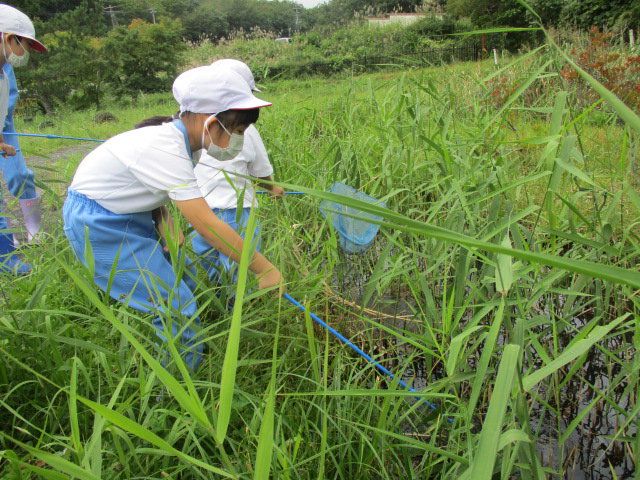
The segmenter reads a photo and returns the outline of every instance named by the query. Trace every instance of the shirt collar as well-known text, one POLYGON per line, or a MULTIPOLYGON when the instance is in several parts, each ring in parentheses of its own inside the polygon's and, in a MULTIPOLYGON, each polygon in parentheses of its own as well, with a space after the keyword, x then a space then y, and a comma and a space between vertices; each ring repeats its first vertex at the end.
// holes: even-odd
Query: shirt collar
POLYGON ((186 148, 190 158, 193 163, 193 155, 190 147, 190 143, 186 127, 182 121, 181 119, 175 119, 171 122, 180 130, 184 137, 185 143, 186 148))

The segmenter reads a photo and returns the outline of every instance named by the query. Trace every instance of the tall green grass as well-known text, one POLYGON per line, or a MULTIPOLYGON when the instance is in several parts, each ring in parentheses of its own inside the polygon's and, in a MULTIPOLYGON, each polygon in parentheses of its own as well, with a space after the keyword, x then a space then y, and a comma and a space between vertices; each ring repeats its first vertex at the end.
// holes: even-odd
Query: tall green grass
MULTIPOLYGON (((188 375, 175 345, 167 347, 168 363, 162 365, 150 319, 109 300, 92 285, 89 272, 76 263, 60 231, 53 229, 48 243, 23 253, 35 267, 34 275, 19 279, 0 277, 0 470, 2 478, 287 478, 561 478, 586 465, 624 477, 638 456, 638 363, 633 356, 640 342, 637 313, 638 213, 640 209, 635 176, 638 141, 635 118, 604 91, 605 102, 587 111, 573 111, 572 95, 556 75, 566 60, 552 45, 517 59, 497 73, 489 64, 461 65, 397 74, 386 73, 338 80, 273 83, 262 94, 275 105, 261 114, 259 126, 276 169, 276 179, 309 193, 277 200, 263 198, 257 214, 262 224, 265 254, 284 272, 289 293, 411 384, 438 409, 433 411, 347 350, 294 308, 241 282, 233 312, 226 311, 225 292, 201 279, 197 293, 206 355, 199 373, 188 375), (371 251, 360 257, 341 253, 336 236, 318 212, 318 202, 336 179, 388 202, 388 210, 360 205, 383 216, 382 228, 371 251), (505 72, 520 81, 505 105, 493 105, 488 81, 505 72), (593 122, 592 114, 610 108, 611 122, 593 122), (609 143, 599 146, 590 138, 594 132, 609 143), (597 157, 607 151, 620 152, 614 159, 597 157)), ((170 113, 173 107, 157 98, 140 115, 170 113)), ((55 132, 74 135, 82 129, 77 113, 59 120, 79 130, 55 132)), ((109 135, 126 126, 117 124, 86 133, 109 135)), ((127 106, 122 119, 139 114, 127 106)), ((64 171, 63 160, 53 166, 64 171)))

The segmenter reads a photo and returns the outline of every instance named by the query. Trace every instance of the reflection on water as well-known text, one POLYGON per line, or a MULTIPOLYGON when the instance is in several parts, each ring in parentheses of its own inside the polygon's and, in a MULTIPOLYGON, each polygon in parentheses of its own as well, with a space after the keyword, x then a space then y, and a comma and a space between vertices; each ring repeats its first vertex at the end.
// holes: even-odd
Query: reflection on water
MULTIPOLYGON (((598 479, 631 478, 634 473, 634 460, 627 441, 636 436, 636 419, 630 419, 629 414, 634 410, 637 392, 631 391, 623 377, 612 385, 611 379, 626 373, 621 370, 633 361, 634 350, 620 337, 611 337, 602 344, 603 348, 591 347, 586 360, 577 373, 564 383, 562 376, 568 372, 561 369, 558 373, 561 389, 557 392, 548 392, 545 383, 538 385, 535 396, 530 397, 530 427, 537 440, 539 456, 543 466, 557 472, 562 472, 562 479, 598 479), (569 427, 574 431, 560 444, 559 439, 569 427), (571 423, 585 411, 589 411, 575 426, 571 423), (609 358, 607 352, 615 352, 618 362, 609 358)), ((409 285, 397 281, 381 283, 386 269, 391 269, 393 265, 376 265, 381 248, 377 245, 365 255, 347 255, 341 252, 341 262, 335 267, 330 292, 334 307, 332 323, 344 334, 392 371, 403 371, 403 380, 417 389, 446 376, 443 366, 422 354, 414 347, 374 324, 371 320, 402 334, 419 336, 425 333, 423 322, 440 318, 438 312, 432 312, 427 319, 422 305, 416 300, 409 285), (391 285, 383 290, 377 287, 380 283, 391 285)), ((573 339, 566 327, 555 340, 547 321, 551 318, 550 311, 557 311, 565 299, 557 295, 544 298, 535 308, 544 320, 535 323, 538 330, 532 329, 538 342, 552 350, 555 341, 559 352, 573 339), (544 305, 545 301, 557 304, 552 306, 544 305)), ((569 323, 575 332, 584 328, 589 319, 588 315, 574 317, 569 323)), ((533 347, 526 353, 527 361, 534 365, 542 364, 538 354, 533 347)), ((473 370, 477 358, 468 358, 469 366, 473 370)), ((498 342, 502 345, 506 342, 503 336, 498 342)), ((479 411, 479 423, 484 411, 479 411)), ((436 305, 440 311, 441 301, 436 305)))

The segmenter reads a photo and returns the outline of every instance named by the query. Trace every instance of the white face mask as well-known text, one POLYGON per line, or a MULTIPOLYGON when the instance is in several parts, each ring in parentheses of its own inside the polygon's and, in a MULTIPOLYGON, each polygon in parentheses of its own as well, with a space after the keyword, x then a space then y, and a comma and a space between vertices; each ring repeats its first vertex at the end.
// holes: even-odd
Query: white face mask
POLYGON ((218 122, 223 129, 230 137, 229 145, 225 148, 220 147, 214 143, 207 128, 208 123, 210 119, 215 118, 215 115, 211 115, 204 123, 202 138, 202 147, 204 150, 205 130, 209 136, 210 144, 207 150, 208 155, 220 161, 226 161, 234 159, 243 149, 244 141, 244 135, 230 133, 218 119, 218 122))
MULTIPOLYGON (((15 68, 19 68, 27 65, 29 58, 29 51, 23 47, 24 51, 24 54, 20 56, 14 53, 10 47, 9 49, 5 40, 4 34, 2 39, 3 45, 3 52, 7 63, 8 63, 15 68)), ((16 38, 21 47, 22 43, 16 38)))

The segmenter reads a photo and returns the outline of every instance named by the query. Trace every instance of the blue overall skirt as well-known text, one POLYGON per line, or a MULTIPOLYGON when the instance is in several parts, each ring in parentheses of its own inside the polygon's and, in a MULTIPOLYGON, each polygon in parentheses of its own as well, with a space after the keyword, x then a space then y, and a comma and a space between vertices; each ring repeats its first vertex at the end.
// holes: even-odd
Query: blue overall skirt
POLYGON ((166 328, 170 325, 174 341, 179 342, 179 347, 186 363, 193 371, 197 370, 202 358, 203 345, 198 338, 199 320, 196 316, 197 307, 192 290, 195 282, 190 282, 187 276, 177 275, 174 267, 165 255, 150 212, 126 214, 116 214, 101 206, 95 201, 76 191, 69 189, 63 209, 64 231, 76 256, 85 265, 94 264, 94 280, 98 287, 120 302, 141 312, 156 314, 153 323, 161 340, 167 341, 166 328), (90 264, 85 256, 92 251, 93 258, 90 264), (90 244, 90 251, 85 244, 87 238, 90 244))
MULTIPOLYGON (((196 232, 192 240, 192 246, 194 251, 199 257, 200 263, 207 273, 211 281, 220 284, 225 283, 225 280, 230 281, 237 282, 238 272, 238 265, 234 261, 211 246, 204 238, 204 237, 196 232), (223 272, 226 272, 227 279, 223 278, 223 272)), ((244 239, 250 214, 250 208, 229 209, 225 209, 213 208, 212 210, 215 215, 230 226, 244 239)), ((256 223, 253 239, 253 243, 256 252, 260 252, 261 245, 260 228, 259 223, 256 223)))

